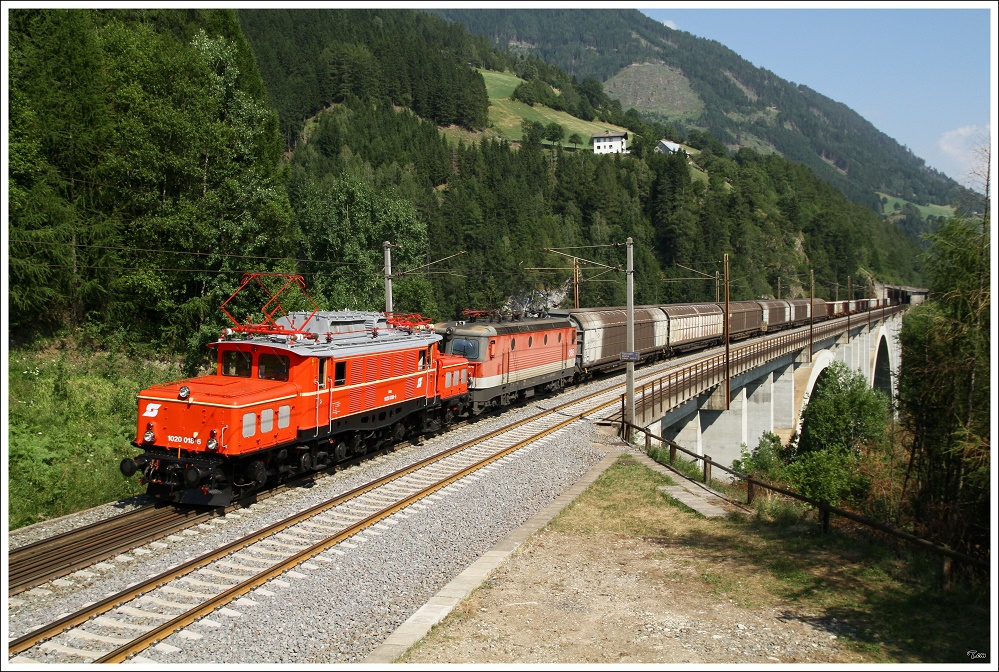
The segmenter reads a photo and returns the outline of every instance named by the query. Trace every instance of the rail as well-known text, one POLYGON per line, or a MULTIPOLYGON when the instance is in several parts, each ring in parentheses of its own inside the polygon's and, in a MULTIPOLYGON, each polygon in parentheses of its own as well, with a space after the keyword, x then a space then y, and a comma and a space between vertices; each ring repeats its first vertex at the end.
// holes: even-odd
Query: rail
MULTIPOLYGON (((645 449, 648 454, 653 440, 669 447, 670 461, 675 463, 677 450, 702 462, 702 471, 705 484, 710 486, 712 469, 717 468, 747 483, 747 504, 751 505, 755 497, 755 491, 757 487, 772 491, 806 503, 818 509, 823 533, 828 533, 830 529, 830 516, 834 514, 909 542, 925 550, 930 551, 949 559, 958 561, 988 572, 990 567, 987 562, 936 544, 928 540, 897 529, 861 515, 832 505, 826 500, 814 499, 793 491, 736 471, 712 460, 709 455, 701 455, 680 446, 674 442, 654 434, 647 429, 621 420, 623 431, 626 425, 629 430, 642 432, 645 436, 645 449)), ((949 574, 950 568, 946 565, 943 569, 945 574, 949 574)))

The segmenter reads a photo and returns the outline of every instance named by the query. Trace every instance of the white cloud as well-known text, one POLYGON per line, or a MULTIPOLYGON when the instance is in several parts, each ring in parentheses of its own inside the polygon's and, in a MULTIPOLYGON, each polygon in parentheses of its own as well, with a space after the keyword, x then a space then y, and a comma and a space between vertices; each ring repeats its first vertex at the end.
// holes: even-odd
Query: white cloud
POLYGON ((960 183, 970 187, 974 181, 973 171, 982 167, 977 164, 982 161, 979 154, 981 145, 988 137, 988 131, 980 129, 975 123, 946 132, 937 140, 936 146, 949 165, 953 167, 953 178, 960 183))
POLYGON ((662 22, 664 26, 675 30, 679 30, 679 26, 678 25, 675 21, 671 20, 666 20, 662 22))

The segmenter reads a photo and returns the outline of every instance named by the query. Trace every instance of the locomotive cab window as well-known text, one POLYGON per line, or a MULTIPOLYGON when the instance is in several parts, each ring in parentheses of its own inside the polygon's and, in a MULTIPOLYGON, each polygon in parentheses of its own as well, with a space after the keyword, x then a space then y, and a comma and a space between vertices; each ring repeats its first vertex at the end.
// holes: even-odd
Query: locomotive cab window
POLYGON ((334 386, 341 386, 345 384, 346 380, 346 361, 339 361, 335 363, 334 372, 334 386))
POLYGON ((289 377, 289 371, 290 361, 288 356, 270 353, 264 353, 259 356, 258 363, 258 378, 268 380, 287 381, 289 377))
POLYGON ((247 378, 251 377, 252 363, 252 357, 251 353, 232 350, 223 351, 222 358, 222 375, 226 376, 241 377, 247 378))
POLYGON ((328 369, 328 365, 329 361, 328 358, 319 358, 319 369, 317 379, 317 385, 318 389, 325 389, 327 385, 328 369))
POLYGON ((466 357, 469 360, 477 360, 479 356, 479 341, 476 339, 456 338, 451 341, 451 353, 457 355, 466 357))

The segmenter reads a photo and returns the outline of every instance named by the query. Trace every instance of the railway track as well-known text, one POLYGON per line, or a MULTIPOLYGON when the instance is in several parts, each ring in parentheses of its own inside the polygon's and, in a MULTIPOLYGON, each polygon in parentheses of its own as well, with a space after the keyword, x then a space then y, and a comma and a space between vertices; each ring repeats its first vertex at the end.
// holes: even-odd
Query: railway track
POLYGON ((150 504, 111 518, 32 543, 9 552, 8 595, 11 596, 114 556, 132 548, 158 539, 221 514, 221 512, 180 508, 165 504, 150 504))
MULTIPOLYGON (((521 447, 567 427, 585 417, 599 419, 613 414, 620 402, 620 383, 566 403, 555 403, 535 415, 418 462, 175 567, 9 642, 9 654, 21 662, 119 662, 129 659, 153 643, 181 629, 299 565, 324 554, 350 538, 377 526, 390 530, 393 516, 480 470, 485 471, 521 447)), ((642 377, 651 378, 661 375, 661 366, 657 370, 642 377)))
POLYGON ((381 524, 384 520, 480 470, 486 470, 519 449, 617 403, 617 388, 613 387, 549 409, 415 463, 175 567, 9 642, 9 654, 19 662, 39 661, 114 663, 125 661, 148 646, 359 533, 381 524))
MULTIPOLYGON (((326 471, 297 478, 224 507, 199 507, 193 508, 167 503, 155 503, 11 550, 8 554, 9 577, 8 596, 13 596, 125 552, 208 521, 298 486, 315 478, 332 472, 332 468, 326 471)), ((353 465, 364 459, 390 452, 390 447, 344 462, 335 468, 342 469, 353 465)))

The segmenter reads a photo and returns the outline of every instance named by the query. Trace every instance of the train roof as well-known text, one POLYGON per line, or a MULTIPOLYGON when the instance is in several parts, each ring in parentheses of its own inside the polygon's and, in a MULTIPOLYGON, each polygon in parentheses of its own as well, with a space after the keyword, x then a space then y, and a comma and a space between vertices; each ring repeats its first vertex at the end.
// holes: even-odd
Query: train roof
POLYGON ((506 320, 494 321, 482 320, 452 321, 436 325, 437 331, 444 331, 450 335, 469 336, 488 336, 534 332, 553 329, 572 328, 572 323, 564 317, 550 317, 546 318, 526 318, 514 320, 506 320))
POLYGON ((723 312, 717 303, 703 303, 665 304, 659 306, 663 311, 672 318, 674 317, 708 315, 719 315, 723 312))
POLYGON ((297 333, 241 333, 227 330, 215 345, 230 344, 265 345, 275 349, 288 351, 302 356, 325 357, 340 357, 424 347, 442 340, 442 336, 434 331, 432 327, 403 328, 390 325, 384 313, 365 311, 318 311, 314 314, 305 312, 291 312, 275 320, 277 327, 297 333))

